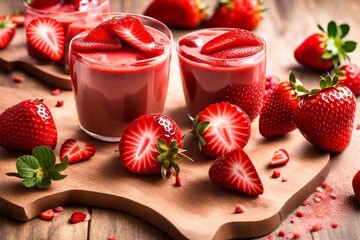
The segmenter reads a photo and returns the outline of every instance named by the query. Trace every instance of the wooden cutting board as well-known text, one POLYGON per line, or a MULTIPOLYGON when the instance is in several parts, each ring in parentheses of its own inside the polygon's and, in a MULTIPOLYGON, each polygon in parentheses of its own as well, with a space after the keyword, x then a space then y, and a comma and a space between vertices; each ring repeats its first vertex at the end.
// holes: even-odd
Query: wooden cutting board
MULTIPOLYGON (((72 92, 64 92, 58 96, 34 96, 33 93, 4 88, 0 88, 0 111, 27 98, 43 98, 52 111, 58 129, 59 139, 56 152, 58 156, 60 144, 70 137, 97 144, 97 153, 92 159, 69 166, 65 173, 69 176, 62 181, 54 182, 49 189, 28 189, 21 185, 21 180, 4 174, 16 171, 15 160, 20 153, 0 148, 0 212, 17 219, 26 220, 33 218, 46 209, 69 203, 75 203, 117 209, 134 215, 155 225, 176 239, 217 239, 258 237, 273 231, 285 217, 301 204, 325 178, 330 168, 329 154, 316 149, 305 140, 297 130, 284 137, 270 141, 262 138, 258 132, 257 118, 252 124, 252 136, 245 149, 256 167, 264 185, 265 193, 258 197, 250 197, 240 193, 220 189, 211 183, 208 177, 208 171, 213 159, 206 158, 197 150, 196 145, 190 136, 185 138, 185 147, 188 153, 196 162, 182 162, 183 187, 176 187, 174 178, 165 181, 159 176, 142 176, 133 174, 125 170, 119 161, 116 143, 107 143, 95 140, 85 134, 79 129, 73 99, 72 92), (273 169, 268 168, 268 163, 274 151, 284 147, 289 153, 291 159, 287 165, 277 169, 288 178, 288 182, 281 182, 281 178, 275 179, 271 178, 273 169), (248 209, 242 214, 233 214, 236 203, 241 203, 248 209), (64 107, 59 108, 55 107, 56 100, 65 99, 64 107)), ((178 81, 170 83, 170 92, 166 105, 166 113, 176 120, 185 134, 190 130, 190 123, 187 117, 182 94, 178 81)))
POLYGON ((65 66, 48 63, 40 62, 32 58, 27 54, 26 44, 25 27, 16 28, 16 32, 13 39, 8 47, 4 49, 0 50, 0 67, 5 70, 9 72, 15 70, 21 70, 26 72, 38 79, 56 87, 68 90, 72 89, 70 75, 65 72, 64 67, 65 66))

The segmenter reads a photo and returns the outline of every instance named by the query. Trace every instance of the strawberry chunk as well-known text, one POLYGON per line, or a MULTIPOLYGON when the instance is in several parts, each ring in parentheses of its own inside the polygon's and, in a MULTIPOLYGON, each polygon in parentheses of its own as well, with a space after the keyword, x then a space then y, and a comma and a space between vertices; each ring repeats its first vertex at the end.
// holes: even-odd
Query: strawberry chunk
POLYGON ((284 149, 280 149, 276 151, 275 151, 274 155, 273 155, 269 165, 272 167, 276 167, 279 166, 284 165, 288 162, 290 158, 286 150, 284 149))
POLYGON ((41 213, 40 214, 39 216, 42 220, 49 221, 53 220, 55 216, 54 211, 51 209, 49 209, 41 213))
POLYGON ((216 185, 222 188, 224 188, 242 192, 246 194, 256 196, 262 194, 264 190, 263 185, 259 176, 253 164, 247 154, 241 149, 238 149, 223 155, 216 159, 212 165, 209 170, 209 176, 211 181, 216 185))
POLYGON ((126 16, 119 20, 118 23, 113 26, 114 31, 120 39, 150 57, 160 56, 164 51, 164 47, 162 43, 156 42, 149 32, 146 29, 139 19, 132 16, 126 16))
POLYGON ((202 47, 204 44, 203 40, 198 36, 196 35, 191 35, 184 37, 179 41, 179 45, 182 46, 184 45, 188 47, 202 47))
POLYGON ((60 149, 60 158, 62 161, 65 156, 68 156, 68 160, 69 164, 76 163, 82 161, 87 160, 94 156, 96 151, 96 146, 93 144, 73 139, 67 139, 62 145, 60 149))
POLYGON ((76 211, 77 212, 73 212, 71 216, 70 221, 73 225, 74 224, 85 221, 89 221, 91 219, 91 215, 90 214, 76 211))
POLYGON ((33 47, 42 54, 54 61, 58 61, 63 57, 64 51, 64 30, 62 24, 54 19, 47 17, 40 17, 35 19, 30 22, 26 29, 26 33, 28 41, 31 45, 33 47))
POLYGON ((232 30, 218 36, 214 38, 209 41, 202 47, 200 52, 204 54, 210 54, 226 49, 241 46, 261 46, 261 43, 259 39, 252 33, 245 30, 239 29, 235 29, 237 30, 232 30))

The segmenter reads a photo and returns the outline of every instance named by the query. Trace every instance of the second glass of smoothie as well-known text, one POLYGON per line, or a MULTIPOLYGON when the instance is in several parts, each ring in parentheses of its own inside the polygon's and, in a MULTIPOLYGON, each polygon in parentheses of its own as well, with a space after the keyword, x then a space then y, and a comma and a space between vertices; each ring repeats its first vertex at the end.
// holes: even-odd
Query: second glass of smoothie
POLYGON ((222 28, 210 28, 192 32, 180 38, 177 49, 179 61, 182 82, 188 114, 191 119, 195 118, 198 113, 208 105, 213 103, 227 101, 240 107, 247 113, 252 121, 259 114, 262 104, 265 85, 266 59, 266 47, 263 39, 251 32, 242 29, 222 28), (212 40, 214 42, 208 51, 204 51, 203 46, 212 40), (235 32, 231 35, 229 32, 235 32))
MULTIPOLYGON (((106 37, 106 41, 113 43, 114 50, 107 49, 101 50, 88 48, 92 44, 87 44, 85 40, 90 31, 81 33, 72 40, 70 46, 70 71, 77 110, 80 126, 85 132, 94 137, 101 140, 114 142, 119 141, 124 129, 136 118, 147 113, 163 113, 168 86, 170 66, 172 35, 170 30, 162 23, 154 19, 140 15, 132 14, 113 13, 103 16, 104 21, 108 20, 99 31, 108 31, 113 39, 106 37), (145 46, 160 46, 163 51, 154 56, 146 54, 142 50, 118 37, 116 31, 122 31, 122 25, 112 25, 111 21, 121 21, 126 18, 125 29, 130 28, 126 33, 140 29, 138 25, 132 25, 131 21, 135 18, 140 21, 155 42, 145 46), (115 49, 118 41, 122 44, 120 49, 115 49)), ((99 34, 95 33, 96 42, 99 34)))

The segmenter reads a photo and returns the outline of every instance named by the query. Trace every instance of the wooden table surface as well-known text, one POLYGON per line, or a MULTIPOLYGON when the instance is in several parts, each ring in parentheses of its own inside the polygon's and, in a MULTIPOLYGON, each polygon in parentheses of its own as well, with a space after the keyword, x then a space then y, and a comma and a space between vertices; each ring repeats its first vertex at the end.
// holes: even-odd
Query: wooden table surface
MULTIPOLYGON (((360 20, 360 0, 299 0, 295 1, 283 0, 265 0, 266 11, 263 20, 255 31, 264 38, 267 44, 267 74, 278 75, 282 80, 286 79, 290 69, 294 71, 298 78, 308 86, 315 86, 320 73, 308 70, 298 65, 293 57, 293 49, 308 35, 317 31, 317 23, 325 27, 328 21, 334 20, 338 23, 348 23, 352 28, 347 39, 360 41, 360 29, 357 24, 360 20)), ((114 236, 118 239, 171 239, 167 234, 152 225, 137 218, 122 212, 106 209, 87 206, 66 205, 61 216, 48 223, 37 218, 27 222, 21 222, 0 214, 0 240, 13 239, 105 239, 114 236), (93 218, 86 223, 72 225, 67 221, 73 211, 89 212, 93 218)), ((317 232, 309 232, 302 234, 301 239, 360 239, 360 207, 355 203, 351 183, 352 178, 360 167, 359 155, 360 151, 360 130, 355 129, 351 143, 347 150, 341 154, 331 155, 331 170, 326 181, 334 187, 337 198, 330 215, 324 217, 324 223, 333 217, 340 226, 335 229, 328 226, 317 232)), ((41 93, 49 92, 52 87, 22 72, 16 71, 9 73, 0 69, 0 86, 41 93), (18 75, 26 77, 26 81, 20 84, 14 83, 11 78, 18 75)), ((116 11, 142 13, 151 0, 111 0, 111 10, 116 11)), ((20 0, 1 0, 0 13, 9 13, 22 7, 20 0)), ((290 232, 300 227, 289 221, 295 216, 291 214, 286 218, 278 229, 265 238, 276 237, 279 230, 290 232)), ((350 55, 353 62, 360 64, 360 48, 350 55)), ((188 31, 183 30, 173 30, 175 40, 188 31)), ((211 13, 215 4, 215 0, 208 0, 209 7, 207 11, 211 13)), ((358 108, 355 124, 360 123, 358 108)), ((309 201, 313 201, 313 196, 309 196, 309 201)))

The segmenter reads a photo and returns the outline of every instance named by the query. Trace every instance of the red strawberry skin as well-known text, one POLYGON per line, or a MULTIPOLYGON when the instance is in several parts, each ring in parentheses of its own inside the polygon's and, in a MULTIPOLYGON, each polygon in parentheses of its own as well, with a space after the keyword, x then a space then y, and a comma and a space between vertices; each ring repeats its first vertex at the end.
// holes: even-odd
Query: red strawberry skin
POLYGON ((252 30, 256 28, 260 22, 262 17, 262 8, 261 1, 255 0, 223 0, 219 1, 214 13, 209 20, 207 24, 208 27, 232 27, 244 29, 248 30, 252 30))
POLYGON ((259 122, 259 128, 260 134, 266 138, 269 138, 282 135, 294 130, 297 128, 294 122, 294 117, 298 102, 297 97, 288 80, 278 84, 272 93, 264 104, 260 113, 259 122))
POLYGON ((261 195, 264 191, 263 185, 259 176, 253 164, 247 154, 241 149, 238 149, 221 156, 215 160, 209 170, 209 176, 211 181, 216 185, 222 188, 243 192, 243 193, 254 196, 261 195))
POLYGON ((354 94, 356 96, 360 95, 360 67, 357 65, 353 63, 350 63, 345 65, 340 68, 340 71, 342 71, 342 75, 344 75, 339 78, 339 81, 341 81, 343 85, 348 87, 354 94))
POLYGON ((217 157, 238 148, 243 148, 248 142, 251 132, 251 125, 250 120, 246 113, 239 107, 228 102, 222 102, 209 105, 204 110, 199 113, 198 118, 199 123, 206 121, 210 122, 208 129, 204 133, 200 134, 206 143, 201 149, 201 150, 206 156, 217 157))
POLYGON ((4 49, 5 48, 9 45, 13 38, 15 34, 15 28, 11 22, 8 19, 4 18, 5 19, 0 19, 0 49, 4 49))
POLYGON ((120 160, 124 167, 130 171, 139 174, 160 174, 160 171, 162 163, 157 161, 157 157, 159 154, 155 146, 158 142, 159 138, 164 140, 168 145, 172 141, 177 141, 179 149, 183 147, 182 135, 181 135, 179 127, 175 121, 166 115, 156 114, 145 114, 134 120, 124 131, 119 144, 120 160))
POLYGON ((356 100, 354 94, 346 87, 334 87, 321 90, 317 95, 308 95, 300 101, 295 112, 294 120, 298 128, 304 137, 315 146, 321 149, 332 152, 342 152, 350 143, 355 115, 356 107, 356 100))
POLYGON ((360 204, 360 171, 358 171, 353 178, 352 182, 352 186, 354 191, 355 197, 357 202, 360 204))
POLYGON ((323 59, 322 56, 326 51, 324 42, 325 36, 321 33, 316 33, 311 35, 307 38, 295 49, 294 54, 295 59, 300 63, 307 67, 317 70, 322 71, 326 71, 331 69, 334 67, 331 59, 323 59))
POLYGON ((185 28, 193 28, 198 26, 205 20, 207 16, 204 10, 205 5, 202 1, 194 0, 154 0, 148 7, 143 14, 155 18, 162 22, 168 26, 172 27, 185 28))
POLYGON ((42 102, 38 100, 25 100, 5 110, 0 116, 0 146, 10 149, 18 150, 30 153, 35 147, 44 145, 55 149, 57 142, 57 130, 51 113, 47 106, 42 102))

